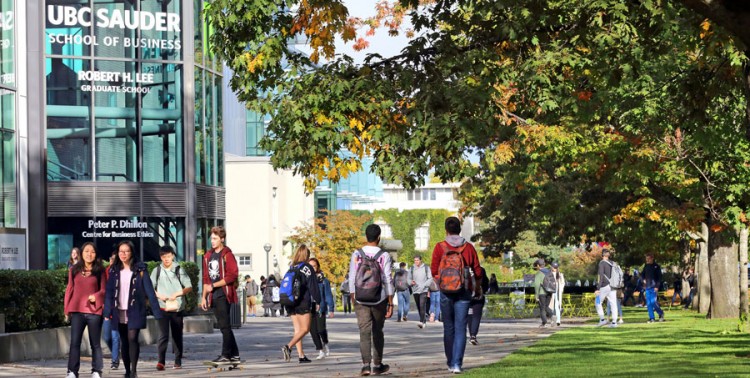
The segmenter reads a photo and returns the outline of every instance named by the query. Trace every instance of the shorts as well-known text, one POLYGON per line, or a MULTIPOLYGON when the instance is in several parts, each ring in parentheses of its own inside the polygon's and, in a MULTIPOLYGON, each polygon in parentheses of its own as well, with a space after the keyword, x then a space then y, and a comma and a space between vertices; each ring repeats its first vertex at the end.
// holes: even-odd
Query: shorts
POLYGON ((290 315, 302 315, 311 313, 311 307, 309 303, 304 303, 304 302, 296 306, 284 306, 286 313, 290 315))
POLYGON ((253 306, 256 305, 256 297, 254 296, 249 296, 248 298, 247 296, 248 303, 253 306))

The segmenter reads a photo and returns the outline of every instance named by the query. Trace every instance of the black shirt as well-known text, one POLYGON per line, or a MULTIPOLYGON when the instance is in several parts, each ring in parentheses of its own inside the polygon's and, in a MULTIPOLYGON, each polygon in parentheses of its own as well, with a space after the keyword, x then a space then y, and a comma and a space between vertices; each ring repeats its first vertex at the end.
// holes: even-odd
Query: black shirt
MULTIPOLYGON (((221 253, 213 252, 208 263, 209 277, 212 283, 213 284, 223 279, 221 275, 221 262, 221 253)), ((214 299, 220 298, 225 296, 224 290, 221 288, 216 288, 212 293, 214 299)))

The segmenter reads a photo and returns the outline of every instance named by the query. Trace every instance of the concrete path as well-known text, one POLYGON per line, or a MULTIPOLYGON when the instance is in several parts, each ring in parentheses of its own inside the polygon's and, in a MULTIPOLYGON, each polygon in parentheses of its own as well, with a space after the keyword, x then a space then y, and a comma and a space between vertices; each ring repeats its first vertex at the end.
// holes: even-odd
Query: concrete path
MULTIPOLYGON (((328 320, 330 356, 322 361, 315 360, 317 353, 309 335, 304 338, 305 351, 312 363, 299 365, 294 348, 292 362, 287 363, 283 361, 280 349, 292 336, 292 326, 290 318, 249 318, 242 327, 234 331, 240 347, 240 354, 245 361, 243 370, 216 372, 208 372, 200 361, 216 358, 221 344, 221 333, 217 330, 211 334, 185 334, 183 367, 180 371, 171 369, 173 354, 167 353, 167 370, 159 372, 155 370, 157 352, 155 345, 142 346, 138 371, 141 378, 182 376, 187 377, 258 377, 262 376, 309 377, 347 377, 358 376, 361 368, 359 348, 359 335, 355 316, 351 314, 336 314, 335 318, 328 320)), ((408 322, 396 322, 394 318, 386 321, 384 363, 391 365, 390 376, 449 376, 443 350, 441 322, 428 323, 425 329, 418 329, 415 314, 411 314, 408 322)), ((522 319, 518 320, 483 320, 480 329, 477 347, 468 343, 463 368, 468 369, 493 363, 514 351, 549 335, 560 329, 581 325, 583 320, 568 321, 561 327, 539 329, 539 319, 522 319)), ((39 377, 46 376, 65 377, 67 360, 26 361, 22 363, 0 364, 0 377, 39 377)), ((81 377, 90 377, 90 358, 83 357, 81 363, 81 377)), ((104 377, 122 376, 125 369, 110 370, 106 355, 104 377)))

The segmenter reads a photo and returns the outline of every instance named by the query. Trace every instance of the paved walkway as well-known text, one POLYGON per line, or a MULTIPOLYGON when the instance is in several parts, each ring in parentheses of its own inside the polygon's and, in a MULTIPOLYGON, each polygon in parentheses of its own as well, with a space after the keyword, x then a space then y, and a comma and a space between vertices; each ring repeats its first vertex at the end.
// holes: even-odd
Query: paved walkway
MULTIPOLYGON (((287 318, 251 318, 240 328, 234 331, 239 344, 242 358, 246 360, 244 370, 216 372, 209 373, 200 361, 215 358, 221 345, 221 333, 217 330, 211 334, 185 334, 184 342, 185 350, 182 370, 172 371, 169 350, 167 357, 167 370, 160 372, 155 370, 157 352, 155 345, 142 346, 138 371, 141 378, 182 376, 189 377, 251 377, 268 376, 345 377, 358 376, 361 366, 359 350, 359 335, 354 314, 337 314, 335 318, 328 320, 331 355, 322 361, 315 361, 317 353, 309 335, 304 338, 305 353, 314 362, 301 365, 296 361, 296 352, 293 348, 293 359, 291 363, 283 362, 280 347, 290 339, 292 334, 291 320, 287 318)), ((415 314, 410 314, 410 322, 396 322, 394 318, 386 321, 384 362, 391 366, 390 374, 396 376, 448 376, 442 344, 442 322, 428 323, 425 329, 418 329, 415 314)), ((514 351, 549 335, 560 329, 580 325, 582 320, 569 321, 561 327, 538 329, 539 319, 522 319, 518 320, 484 320, 480 328, 478 347, 467 343, 464 367, 468 369, 493 363, 514 351)), ((67 359, 59 359, 7 364, 0 364, 0 377, 38 377, 47 376, 64 377, 66 373, 67 359)), ((125 369, 109 370, 108 355, 105 359, 104 377, 122 376, 125 369)), ((81 377, 89 377, 90 358, 83 357, 81 364, 81 377)))

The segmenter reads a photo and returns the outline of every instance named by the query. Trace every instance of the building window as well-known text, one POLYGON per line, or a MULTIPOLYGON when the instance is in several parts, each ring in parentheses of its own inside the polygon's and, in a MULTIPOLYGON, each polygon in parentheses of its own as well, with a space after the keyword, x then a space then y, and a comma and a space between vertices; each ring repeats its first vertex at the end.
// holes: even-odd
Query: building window
POLYGON ((243 267, 250 267, 251 270, 252 268, 252 256, 239 256, 239 265, 243 267))
POLYGON ((436 201, 436 189, 429 189, 429 194, 430 198, 429 199, 434 201, 435 199, 436 201))
POLYGON ((415 249, 421 251, 427 250, 429 245, 429 223, 425 223, 415 230, 415 249))
POLYGON ((377 224, 381 229, 381 238, 386 239, 392 239, 393 235, 391 226, 386 223, 382 218, 379 218, 375 220, 375 224, 377 224))

